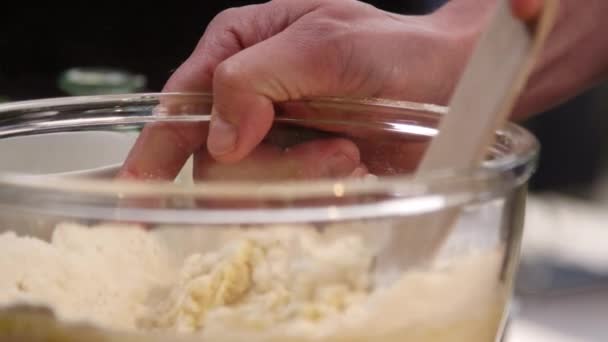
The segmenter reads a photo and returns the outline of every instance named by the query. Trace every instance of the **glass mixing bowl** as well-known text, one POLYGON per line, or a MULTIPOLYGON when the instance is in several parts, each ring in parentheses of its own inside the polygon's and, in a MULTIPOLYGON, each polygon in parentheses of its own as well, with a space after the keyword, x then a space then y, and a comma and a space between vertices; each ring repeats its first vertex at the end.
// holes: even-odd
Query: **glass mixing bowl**
POLYGON ((534 169, 539 145, 526 130, 511 124, 496 133, 496 140, 482 166, 474 170, 443 170, 417 178, 411 177, 446 108, 429 105, 374 99, 320 98, 276 104, 274 126, 260 147, 274 152, 234 164, 217 164, 205 158, 204 147, 181 170, 180 176, 138 180, 115 177, 137 136, 153 130, 160 134, 156 142, 184 144, 182 130, 205 133, 213 98, 204 94, 133 94, 49 99, 0 105, 0 146, 8 143, 21 158, 21 169, 13 164, 0 171, 0 340, 26 341, 449 341, 490 342, 502 337, 519 256, 527 182, 534 169), (324 168, 325 159, 316 157, 314 148, 337 139, 356 147, 364 172, 302 172, 324 168), (304 146, 310 154, 301 159, 285 157, 304 146), (429 223, 448 214, 452 219, 444 226, 429 223))

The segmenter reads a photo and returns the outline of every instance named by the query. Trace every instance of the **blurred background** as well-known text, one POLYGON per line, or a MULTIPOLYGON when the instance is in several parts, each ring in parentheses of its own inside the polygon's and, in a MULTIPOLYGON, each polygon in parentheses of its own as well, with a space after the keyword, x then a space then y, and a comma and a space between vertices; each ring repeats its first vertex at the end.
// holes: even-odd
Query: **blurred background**
MULTIPOLYGON (((605 341, 603 322, 608 315, 608 239, 608 204, 607 141, 608 85, 601 85, 546 113, 541 113, 523 124, 540 139, 542 151, 538 172, 532 179, 521 270, 517 286, 518 302, 514 309, 515 322, 510 339, 514 341, 605 341)), ((263 2, 242 0, 220 1, 199 1, 176 1, 159 7, 141 2, 110 1, 73 3, 70 8, 60 8, 55 2, 33 8, 27 3, 12 3, 0 22, 0 102, 83 94, 121 92, 159 91, 170 74, 187 58, 212 18, 225 8, 263 2), (95 68, 97 72, 87 73, 77 68, 95 68)), ((426 14, 441 5, 443 0, 369 0, 365 1, 385 10, 406 14, 426 14)))

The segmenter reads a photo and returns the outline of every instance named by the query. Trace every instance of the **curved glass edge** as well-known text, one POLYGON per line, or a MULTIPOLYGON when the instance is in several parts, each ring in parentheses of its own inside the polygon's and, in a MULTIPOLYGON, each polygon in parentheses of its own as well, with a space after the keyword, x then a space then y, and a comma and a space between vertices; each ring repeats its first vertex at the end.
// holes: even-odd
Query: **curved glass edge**
MULTIPOLYGON (((195 184, 186 186, 172 183, 145 183, 113 180, 73 179, 55 179, 51 182, 45 177, 21 174, 0 173, 0 185, 5 186, 20 187, 28 191, 54 191, 60 193, 74 193, 92 196, 138 197, 143 196, 188 196, 202 198, 259 198, 288 199, 314 197, 335 197, 336 188, 340 188, 341 196, 375 193, 398 193, 416 195, 429 194, 437 184, 449 185, 465 181, 478 185, 501 184, 500 188, 513 188, 527 181, 534 171, 539 148, 537 140, 523 128, 511 123, 501 131, 515 141, 523 141, 524 145, 514 147, 514 152, 503 157, 485 162, 480 170, 449 170, 432 173, 416 179, 406 176, 381 177, 373 181, 349 180, 323 180, 256 183, 240 182, 223 183, 202 181, 195 184)), ((137 93, 127 94, 64 97, 34 100, 0 104, 0 116, 13 112, 41 111, 76 106, 87 106, 95 104, 129 103, 155 105, 163 98, 196 99, 198 103, 212 103, 212 95, 203 93, 137 93)), ((354 99, 327 97, 319 97, 293 101, 344 107, 349 106, 371 109, 393 108, 399 110, 409 110, 436 115, 443 115, 448 108, 435 105, 373 98, 354 99)), ((208 115, 194 115, 189 118, 150 115, 144 117, 116 118, 110 124, 124 120, 131 122, 145 122, 181 120, 191 121, 208 120, 208 115)))

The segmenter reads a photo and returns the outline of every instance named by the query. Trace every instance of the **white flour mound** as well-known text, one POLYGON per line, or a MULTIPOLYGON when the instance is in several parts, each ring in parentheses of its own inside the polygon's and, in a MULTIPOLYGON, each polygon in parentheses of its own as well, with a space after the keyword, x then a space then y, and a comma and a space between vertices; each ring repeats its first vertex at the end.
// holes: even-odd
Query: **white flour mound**
POLYGON ((49 242, 8 233, 0 234, 0 306, 21 303, 40 304, 50 306, 61 319, 72 321, 87 321, 109 329, 145 332, 174 332, 194 334, 212 341, 312 341, 316 340, 357 341, 381 340, 386 341, 491 341, 501 319, 505 288, 498 282, 503 252, 499 249, 468 256, 437 269, 408 272, 387 288, 374 289, 372 272, 374 252, 366 237, 355 232, 339 234, 322 233, 309 226, 287 226, 253 229, 170 229, 147 231, 131 226, 109 225, 90 227, 72 224, 60 224, 49 242))

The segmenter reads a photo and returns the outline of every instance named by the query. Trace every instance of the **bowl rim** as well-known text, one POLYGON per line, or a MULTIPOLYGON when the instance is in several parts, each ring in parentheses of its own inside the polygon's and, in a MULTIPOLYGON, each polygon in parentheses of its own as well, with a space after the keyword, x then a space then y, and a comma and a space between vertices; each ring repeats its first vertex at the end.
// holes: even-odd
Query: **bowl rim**
MULTIPOLYGON (((343 197, 349 195, 384 193, 398 193, 403 196, 442 195, 435 185, 465 184, 490 186, 500 190, 511 189, 528 181, 535 168, 535 164, 539 151, 539 143, 531 133, 517 124, 510 122, 502 130, 516 136, 526 142, 526 147, 494 160, 484 163, 484 167, 473 170, 441 170, 415 179, 410 175, 383 177, 371 180, 348 179, 334 180, 298 180, 263 182, 258 181, 218 182, 198 181, 194 184, 185 185, 167 182, 134 182, 126 180, 103 180, 80 178, 54 178, 51 183, 47 177, 14 173, 0 173, 0 186, 9 186, 27 191, 52 191, 60 193, 75 193, 84 195, 117 196, 122 198, 148 196, 169 197, 184 196, 206 198, 234 198, 287 200, 314 197, 343 197), (508 172, 523 167, 528 170, 515 178, 502 177, 508 172)), ((5 103, 0 105, 0 116, 13 112, 46 111, 74 106, 85 106, 95 104, 119 103, 126 105, 158 100, 164 97, 194 97, 212 102, 212 95, 208 93, 150 92, 48 98, 5 103)), ((447 113, 447 107, 432 104, 377 98, 311 97, 289 102, 305 102, 311 104, 322 104, 368 108, 406 110, 439 116, 447 113)), ((175 119, 167 115, 139 119, 144 123, 175 119)))

